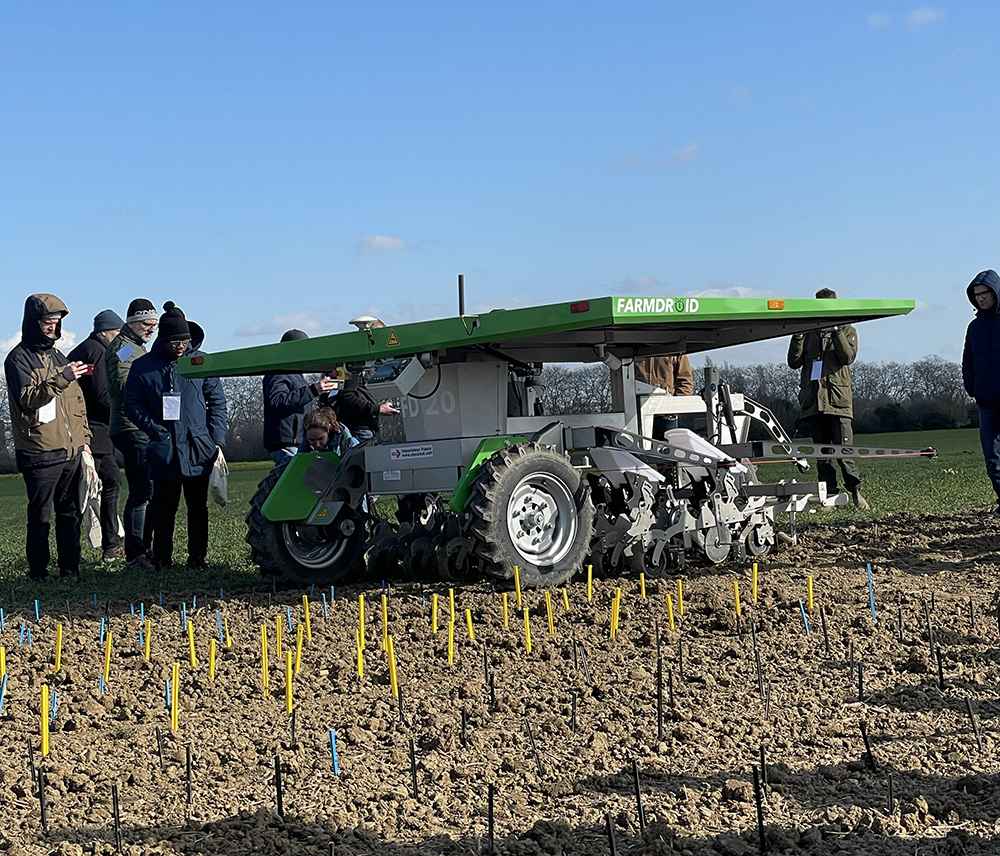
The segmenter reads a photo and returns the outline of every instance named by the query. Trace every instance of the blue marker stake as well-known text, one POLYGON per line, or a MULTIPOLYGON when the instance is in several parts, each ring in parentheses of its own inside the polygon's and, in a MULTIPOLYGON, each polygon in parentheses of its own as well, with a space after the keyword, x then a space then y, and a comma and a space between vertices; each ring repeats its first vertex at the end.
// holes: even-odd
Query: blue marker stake
POLYGON ((97 606, 98 604, 98 597, 96 593, 94 593, 93 596, 94 605, 97 606))
POLYGON ((322 595, 322 601, 324 614, 324 618, 326 618, 328 609, 327 604, 327 600, 324 592, 322 595))
POLYGON ((145 616, 144 603, 140 603, 140 615, 141 621, 144 625, 145 621, 145 616))
POLYGON ((36 622, 40 620, 40 616, 39 601, 35 598, 34 605, 36 618, 36 622))
POLYGON ((144 640, 144 632, 141 626, 138 631, 139 642, 140 644, 140 649, 144 650, 145 645, 144 640))
POLYGON ((223 588, 220 588, 219 597, 220 601, 224 601, 224 592, 223 588))
POLYGON ((0 714, 2 714, 3 709, 5 701, 6 688, 7 688, 8 675, 4 675, 2 681, 0 684, 0 714))
POLYGON ((333 585, 331 585, 330 590, 330 597, 331 603, 333 602, 335 598, 334 594, 335 590, 333 585))
POLYGON ((225 642, 224 638, 222 621, 219 610, 215 611, 217 622, 218 632, 220 641, 220 645, 224 646, 225 642))
POLYGON ((105 618, 103 617, 101 618, 100 635, 100 644, 103 645, 105 641, 105 618))
POLYGON ((31 628, 29 626, 27 629, 27 644, 32 647, 32 643, 33 645, 31 628))
POLYGON ((802 600, 799 599, 800 610, 805 630, 807 636, 811 635, 808 621, 802 600))
POLYGON ((131 609, 131 613, 134 617, 135 613, 134 602, 130 604, 131 609))
POLYGON ((315 588, 315 584, 312 584, 310 588, 310 599, 313 599, 314 595, 315 588))
POLYGON ((55 722, 57 711, 57 700, 58 694, 57 690, 53 689, 51 697, 50 724, 55 722))
POLYGON ((186 630, 187 624, 186 603, 182 603, 181 628, 182 630, 186 630))
POLYGON ((335 775, 339 775, 339 767, 337 754, 335 732, 331 728, 330 733, 331 752, 332 760, 332 769, 335 775))
POLYGON ((23 646, 24 642, 26 629, 26 625, 22 621, 19 639, 19 646, 23 646))
POLYGON ((0 631, 5 631, 5 621, 4 610, 0 607, 0 631))
POLYGON ((286 605, 288 633, 293 633, 293 626, 290 605, 286 605))
POLYGON ((192 606, 194 612, 195 611, 197 607, 197 595, 193 595, 193 602, 192 606))
POLYGON ((99 678, 99 691, 102 696, 105 690, 105 686, 104 677, 102 673, 99 678))
POLYGON ((171 684, 170 679, 165 679, 165 708, 169 711, 171 707, 171 684))
POLYGON ((158 603, 162 608, 163 600, 163 595, 162 590, 159 594, 159 597, 158 603))
POLYGON ((877 617, 875 605, 871 564, 867 563, 867 573, 869 592, 869 596, 872 620, 877 623, 877 617))

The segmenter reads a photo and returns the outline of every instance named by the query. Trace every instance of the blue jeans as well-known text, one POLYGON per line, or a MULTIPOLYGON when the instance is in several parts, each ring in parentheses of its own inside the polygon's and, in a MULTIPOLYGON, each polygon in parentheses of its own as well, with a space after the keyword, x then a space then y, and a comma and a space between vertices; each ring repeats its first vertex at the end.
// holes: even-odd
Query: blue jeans
POLYGON ((1000 504, 1000 398, 982 401, 977 401, 980 421, 980 438, 988 475, 1000 504))
POLYGON ((122 453, 128 490, 124 511, 125 544, 124 544, 126 559, 130 561, 148 553, 151 543, 152 514, 147 515, 147 509, 153 494, 153 485, 146 459, 146 450, 149 442, 146 435, 138 431, 126 431, 114 435, 111 439, 116 448, 122 453))
POLYGON ((281 466, 287 464, 298 451, 297 447, 293 446, 289 446, 269 453, 272 460, 276 466, 281 466))

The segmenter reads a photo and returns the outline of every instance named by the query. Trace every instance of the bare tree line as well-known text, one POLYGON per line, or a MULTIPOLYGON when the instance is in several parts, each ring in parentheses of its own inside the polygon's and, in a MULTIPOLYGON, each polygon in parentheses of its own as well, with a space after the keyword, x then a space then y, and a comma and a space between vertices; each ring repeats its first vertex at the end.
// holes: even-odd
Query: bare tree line
MULTIPOLYGON (((958 427, 975 424, 976 411, 964 391, 960 366, 934 355, 909 363, 857 362, 853 365, 854 427, 857 434, 958 427)), ((581 366, 547 365, 541 379, 545 387, 541 397, 547 414, 609 412, 612 406, 610 372, 602 363, 581 366)), ((767 406, 789 430, 793 430, 799 415, 798 396, 799 374, 778 363, 743 365, 724 364, 718 367, 721 377, 734 389, 767 406)), ((246 461, 267 459, 261 443, 263 412, 262 382, 259 377, 223 378, 229 418, 228 460, 246 461)), ((9 405, 5 383, 0 375, 0 472, 15 471, 9 405)), ((382 436, 392 439, 403 439, 399 417, 389 417, 383 427, 382 436)), ((701 370, 695 368, 695 387, 700 388, 701 370)))

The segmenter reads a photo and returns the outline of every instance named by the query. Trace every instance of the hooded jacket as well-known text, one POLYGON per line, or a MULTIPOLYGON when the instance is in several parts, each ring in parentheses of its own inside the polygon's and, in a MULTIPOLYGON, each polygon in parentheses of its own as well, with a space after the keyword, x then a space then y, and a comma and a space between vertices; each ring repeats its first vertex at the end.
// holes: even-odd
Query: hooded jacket
POLYGON ((84 398, 88 420, 92 435, 90 445, 94 456, 112 454, 114 450, 109 437, 110 400, 108 395, 107 370, 105 356, 107 346, 98 333, 94 332, 69 353, 68 360, 79 361, 93 365, 93 373, 77 379, 84 398))
POLYGON ((799 399, 802 417, 807 418, 821 415, 853 417, 852 378, 850 367, 858 354, 858 337, 853 325, 841 325, 837 332, 813 331, 792 337, 787 358, 788 366, 793 369, 801 369, 799 399), (821 361, 819 379, 813 380, 813 366, 817 361, 821 361))
POLYGON ((309 384, 301 374, 266 375, 263 380, 263 444, 269 452, 276 451, 289 446, 297 446, 302 439, 302 424, 304 416, 311 408, 312 403, 317 394, 315 388, 309 384))
POLYGON ((377 435, 379 431, 379 422, 380 406, 367 388, 363 373, 357 372, 348 376, 343 388, 333 401, 338 420, 354 433, 366 429, 377 435))
POLYGON ((109 424, 109 434, 113 437, 117 434, 125 432, 135 432, 139 429, 125 416, 122 400, 126 382, 133 363, 146 353, 146 346, 126 322, 105 352, 106 377, 110 411, 109 424))
POLYGON ((980 272, 967 287, 967 295, 970 302, 976 309, 976 317, 968 325, 962 359, 964 390, 978 402, 1000 399, 1000 315, 997 310, 1000 305, 1000 277, 993 269, 980 272), (987 310, 980 310, 972 293, 976 285, 989 287, 996 297, 993 307, 987 310))
POLYGON ((27 297, 23 317, 21 342, 8 353, 4 364, 17 466, 19 471, 33 467, 61 463, 72 459, 89 441, 91 435, 83 396, 78 382, 68 380, 62 372, 69 361, 54 345, 62 333, 62 317, 57 325, 54 339, 50 339, 42 333, 39 322, 45 315, 59 313, 63 318, 69 311, 59 297, 49 294, 35 294, 27 297))
MULTIPOLYGON (((125 414, 150 440, 146 453, 151 479, 162 480, 195 477, 207 474, 213 465, 217 446, 224 447, 226 442, 227 422, 226 403, 220 380, 216 378, 193 379, 180 376, 177 360, 167 350, 164 341, 158 338, 148 353, 135 360, 125 385, 123 404, 125 414), (164 419, 164 397, 168 395, 180 395, 180 419, 164 419)), ((190 323, 192 342, 184 356, 196 356, 204 353, 198 350, 205 335, 197 324, 190 323)))

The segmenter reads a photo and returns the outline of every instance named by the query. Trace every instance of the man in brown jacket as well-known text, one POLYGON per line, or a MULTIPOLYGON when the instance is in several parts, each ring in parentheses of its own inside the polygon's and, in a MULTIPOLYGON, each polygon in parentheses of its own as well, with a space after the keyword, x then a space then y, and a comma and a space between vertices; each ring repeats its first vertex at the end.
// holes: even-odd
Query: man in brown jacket
POLYGON ((55 508, 57 557, 60 576, 79 576, 81 510, 79 500, 79 484, 81 476, 81 452, 91 437, 83 395, 77 380, 94 367, 82 362, 69 360, 54 346, 61 336, 61 322, 69 310, 59 298, 50 294, 33 294, 26 299, 21 342, 10 351, 4 362, 17 467, 24 477, 28 498, 26 551, 29 578, 39 582, 47 577, 50 557, 49 534, 52 509, 55 508))
MULTIPOLYGON (((635 373, 638 380, 662 389, 672 395, 693 395, 693 373, 687 354, 647 358, 637 363, 635 373)), ((653 418, 653 439, 663 439, 667 430, 678 427, 678 416, 655 414, 653 418)))
MULTIPOLYGON (((801 370, 799 399, 802 417, 809 422, 813 441, 818 444, 853 445, 853 404, 850 367, 858 354, 858 336, 853 325, 840 325, 793 336, 789 347, 787 361, 790 368, 801 370)), ((870 506, 861 493, 861 481, 856 458, 841 458, 839 462, 846 488, 858 508, 866 510, 870 506)), ((837 472, 830 459, 817 459, 818 478, 826 483, 829 496, 838 493, 837 472)), ((824 288, 815 293, 818 299, 836 299, 834 290, 824 288)))

